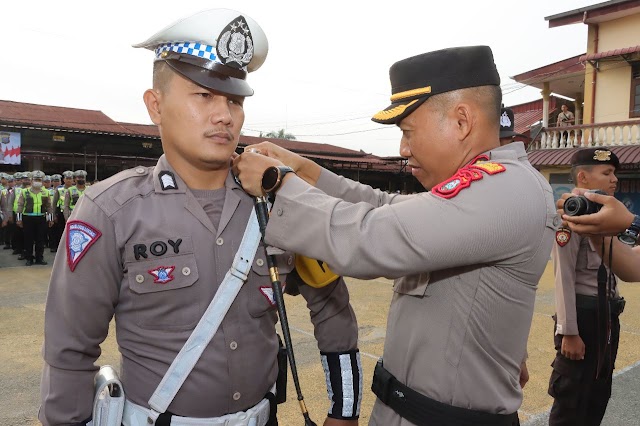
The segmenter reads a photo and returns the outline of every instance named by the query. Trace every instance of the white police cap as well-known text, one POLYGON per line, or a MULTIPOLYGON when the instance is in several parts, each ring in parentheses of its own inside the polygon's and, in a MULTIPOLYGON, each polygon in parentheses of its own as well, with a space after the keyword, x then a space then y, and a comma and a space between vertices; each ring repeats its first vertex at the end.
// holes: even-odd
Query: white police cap
POLYGON ((66 178, 73 178, 74 176, 74 172, 69 170, 67 170, 63 172, 63 177, 66 178))
POLYGON ((87 176, 87 172, 84 170, 79 169, 81 170, 76 170, 74 173, 74 177, 85 177, 87 176))
POLYGON ((209 89, 232 95, 243 96, 251 96, 254 92, 246 81, 247 73, 257 70, 265 61, 268 51, 268 41, 261 27, 250 17, 237 11, 229 9, 213 9, 200 12, 180 20, 158 32, 147 40, 132 46, 146 48, 155 51, 155 61, 165 61, 173 70, 197 84, 209 89))
POLYGON ((32 172, 32 178, 35 179, 44 179, 45 177, 45 173, 39 170, 36 170, 32 172))

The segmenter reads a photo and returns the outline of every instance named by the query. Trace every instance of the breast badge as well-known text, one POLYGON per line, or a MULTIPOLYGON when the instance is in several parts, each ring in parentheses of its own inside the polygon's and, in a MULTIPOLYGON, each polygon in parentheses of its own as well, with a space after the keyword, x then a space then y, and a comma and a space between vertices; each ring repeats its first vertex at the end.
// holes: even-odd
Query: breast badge
POLYGON ((160 266, 155 269, 147 271, 154 277, 154 283, 165 284, 175 279, 172 274, 175 269, 175 266, 160 266))
POLYGON ((101 232, 85 222, 75 220, 67 222, 66 234, 67 246, 67 259, 70 270, 73 272, 80 261, 84 256, 92 245, 101 237, 101 232))

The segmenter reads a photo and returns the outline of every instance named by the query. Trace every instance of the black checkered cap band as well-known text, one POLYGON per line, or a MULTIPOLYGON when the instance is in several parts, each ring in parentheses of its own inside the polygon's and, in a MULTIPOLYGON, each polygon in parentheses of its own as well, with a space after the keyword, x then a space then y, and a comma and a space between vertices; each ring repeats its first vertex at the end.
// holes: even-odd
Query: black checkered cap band
POLYGON ((350 420, 359 418, 361 404, 363 383, 362 378, 362 365, 359 351, 357 349, 352 351, 342 352, 321 352, 321 360, 325 374, 328 394, 331 403, 328 414, 328 417, 339 419, 350 420))

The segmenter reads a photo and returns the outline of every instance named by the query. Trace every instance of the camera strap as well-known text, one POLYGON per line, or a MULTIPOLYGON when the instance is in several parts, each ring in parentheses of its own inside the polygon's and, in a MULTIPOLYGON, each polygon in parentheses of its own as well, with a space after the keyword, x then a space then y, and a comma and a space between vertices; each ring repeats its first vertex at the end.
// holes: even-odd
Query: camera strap
MULTIPOLYGON (((604 263, 605 249, 605 238, 603 238, 601 249, 602 254, 601 261, 597 274, 598 290, 598 307, 597 311, 598 349, 596 379, 599 379, 601 373, 607 374, 611 368, 612 356, 606 356, 610 353, 611 347, 611 310, 610 299, 615 281, 611 266, 608 271, 604 263), (608 359, 609 368, 603 371, 603 368, 608 359)), ((608 258, 610 267, 612 264, 612 260, 613 240, 610 239, 608 258)))

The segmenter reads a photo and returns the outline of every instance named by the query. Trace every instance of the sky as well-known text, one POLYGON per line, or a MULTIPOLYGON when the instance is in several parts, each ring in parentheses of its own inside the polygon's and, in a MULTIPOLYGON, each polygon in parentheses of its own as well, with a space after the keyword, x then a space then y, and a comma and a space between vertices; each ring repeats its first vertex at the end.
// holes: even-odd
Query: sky
POLYGON ((390 87, 388 71, 393 62, 419 54, 454 46, 490 45, 501 79, 504 103, 510 105, 541 99, 540 91, 517 83, 509 77, 586 52, 587 25, 577 24, 550 29, 544 17, 599 3, 587 0, 530 0, 508 1, 488 0, 428 1, 398 0, 394 1, 330 0, 320 1, 238 0, 233 2, 186 0, 176 2, 140 0, 82 1, 72 0, 3 1, 0 7, 0 38, 5 41, 4 55, 0 55, 0 99, 12 101, 101 111, 116 121, 151 124, 142 99, 143 92, 150 87, 153 56, 151 51, 132 47, 178 19, 202 10, 219 7, 235 9, 250 16, 261 25, 269 41, 269 54, 263 66, 247 77, 256 94, 245 101, 245 121, 243 133, 250 136, 283 129, 302 141, 331 144, 382 156, 398 155, 400 133, 396 126, 384 126, 371 121, 369 117, 389 105, 390 87))

